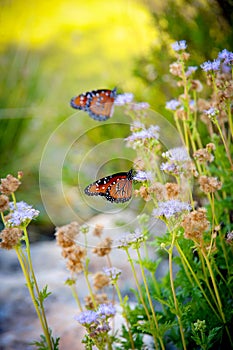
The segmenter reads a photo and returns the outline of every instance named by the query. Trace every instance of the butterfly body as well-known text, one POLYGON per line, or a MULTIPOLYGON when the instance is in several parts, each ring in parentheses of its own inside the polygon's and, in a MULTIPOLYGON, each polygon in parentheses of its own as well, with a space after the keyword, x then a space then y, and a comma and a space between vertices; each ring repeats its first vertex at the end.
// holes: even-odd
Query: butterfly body
POLYGON ((87 186, 84 191, 86 195, 93 196, 101 196, 105 197, 108 201, 118 203, 123 203, 130 200, 132 195, 133 170, 126 172, 122 172, 118 173, 102 178, 87 186))
POLYGON ((106 89, 92 90, 94 91, 84 93, 72 98, 70 103, 73 108, 85 111, 89 114, 90 117, 96 120, 100 121, 104 121, 111 117, 113 113, 114 109, 114 102, 117 96, 116 91, 116 87, 112 90, 106 89))

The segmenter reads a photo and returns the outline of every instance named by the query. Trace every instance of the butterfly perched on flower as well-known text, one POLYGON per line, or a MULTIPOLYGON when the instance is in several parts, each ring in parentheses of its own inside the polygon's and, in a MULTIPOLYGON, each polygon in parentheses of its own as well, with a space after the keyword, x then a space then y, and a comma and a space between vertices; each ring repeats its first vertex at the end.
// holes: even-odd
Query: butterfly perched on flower
POLYGON ((105 197, 108 201, 118 203, 122 203, 130 200, 132 196, 133 173, 132 169, 127 172, 120 172, 100 179, 87 186, 84 191, 86 195, 93 196, 101 196, 105 197))
POLYGON ((91 118, 100 121, 104 121, 108 119, 113 115, 114 107, 114 102, 117 95, 116 91, 116 87, 112 90, 106 89, 101 89, 83 93, 77 96, 72 98, 70 102, 71 107, 87 112, 91 118))

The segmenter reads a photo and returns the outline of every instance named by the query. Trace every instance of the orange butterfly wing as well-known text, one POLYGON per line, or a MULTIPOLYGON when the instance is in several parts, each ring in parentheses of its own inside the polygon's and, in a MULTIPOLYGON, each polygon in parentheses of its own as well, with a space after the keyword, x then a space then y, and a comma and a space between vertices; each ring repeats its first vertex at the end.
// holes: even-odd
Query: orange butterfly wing
POLYGON ((128 172, 123 172, 119 173, 100 179, 86 187, 84 191, 86 195, 93 196, 103 196, 109 201, 118 203, 123 202, 130 200, 132 193, 132 178, 133 180, 132 169, 128 172))
POLYGON ((87 111, 89 103, 91 96, 91 94, 89 93, 83 93, 71 99, 70 103, 73 108, 82 110, 87 111))
POLYGON ((89 105, 88 112, 91 117, 96 120, 102 121, 106 120, 112 116, 114 109, 114 103, 116 96, 116 89, 111 90, 105 90, 107 89, 102 90, 92 91, 92 98, 89 105))

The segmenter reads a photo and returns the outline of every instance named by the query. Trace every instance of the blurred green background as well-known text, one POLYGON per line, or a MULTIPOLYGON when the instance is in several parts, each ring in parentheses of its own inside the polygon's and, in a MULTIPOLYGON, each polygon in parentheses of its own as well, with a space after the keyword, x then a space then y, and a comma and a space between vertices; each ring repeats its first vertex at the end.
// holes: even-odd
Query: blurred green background
MULTIPOLYGON (((69 149, 62 168, 62 179, 70 201, 77 201, 72 194, 77 185, 77 166, 82 160, 82 156, 99 144, 113 138, 121 139, 127 136, 129 129, 127 125, 121 128, 112 128, 101 123, 101 126, 83 113, 77 113, 69 107, 70 98, 85 91, 100 88, 112 88, 117 86, 118 91, 133 92, 136 100, 149 102, 152 108, 172 120, 169 114, 164 108, 165 102, 179 94, 173 80, 169 73, 169 65, 172 61, 171 43, 177 40, 186 39, 194 66, 206 60, 215 58, 219 50, 226 48, 232 51, 232 8, 231 1, 171 1, 167 0, 129 1, 120 0, 102 1, 59 0, 32 2, 28 0, 2 0, 0 16, 0 73, 1 79, 0 102, 0 176, 3 177, 9 173, 17 174, 18 169, 24 172, 23 184, 16 198, 25 200, 42 211, 38 222, 41 232, 50 232, 52 225, 41 200, 39 181, 39 167, 48 139, 55 133, 55 141, 51 157, 56 158, 72 139, 90 128, 96 128, 78 140, 78 147, 69 144, 69 149), (56 137, 56 130, 68 120, 73 123, 64 124, 64 128, 56 137)), ((122 158, 116 162, 110 161, 104 171, 111 172, 125 170, 130 166, 124 158, 133 158, 127 149, 118 156, 116 148, 107 146, 103 161, 122 158)), ((62 217, 62 210, 58 197, 52 197, 57 179, 57 170, 51 167, 46 189, 52 205, 60 218, 61 223, 65 223, 66 217, 62 217)), ((90 158, 89 168, 79 174, 82 183, 87 185, 92 177, 96 155, 90 158)), ((114 116, 116 122, 130 123, 119 108, 114 116)), ((91 211, 85 214, 87 218, 94 214, 91 211)), ((101 150, 100 159, 105 152, 101 150)))

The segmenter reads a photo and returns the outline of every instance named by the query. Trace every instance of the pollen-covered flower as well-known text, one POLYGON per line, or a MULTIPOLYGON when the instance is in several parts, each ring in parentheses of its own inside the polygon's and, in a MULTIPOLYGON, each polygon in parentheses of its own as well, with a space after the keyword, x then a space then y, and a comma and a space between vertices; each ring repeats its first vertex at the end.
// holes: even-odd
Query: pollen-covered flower
POLYGON ((121 106, 132 102, 134 97, 133 93, 123 93, 125 94, 121 94, 117 95, 117 96, 114 102, 115 105, 121 106))
POLYGON ((174 111, 179 107, 181 103, 177 100, 176 99, 172 99, 172 100, 166 102, 166 109, 174 111))
POLYGON ((5 195, 0 195, 0 212, 3 212, 9 209, 9 198, 5 195))
POLYGON ((112 246, 112 239, 109 237, 107 237, 101 242, 93 249, 93 253, 98 255, 98 256, 102 257, 109 254, 111 252, 112 246))
POLYGON ((17 202, 16 205, 12 202, 9 203, 9 207, 11 211, 10 216, 10 217, 7 222, 7 226, 14 227, 18 227, 23 225, 27 225, 31 220, 35 218, 39 215, 39 211, 35 209, 30 205, 29 205, 23 201, 19 202, 17 202))
POLYGON ((204 175, 199 177, 198 181, 200 185, 201 190, 205 193, 212 193, 220 189, 221 189, 222 185, 221 181, 220 181, 215 177, 208 177, 204 175))
POLYGON ((158 204, 158 208, 155 208, 152 213, 153 216, 158 217, 164 217, 167 219, 171 218, 173 216, 177 216, 177 214, 180 214, 186 211, 190 211, 191 210, 191 206, 188 203, 182 202, 179 200, 172 199, 164 202, 159 202, 158 204))
POLYGON ((6 195, 10 195, 11 194, 17 190, 21 183, 18 178, 16 178, 10 174, 5 178, 1 179, 0 190, 1 193, 6 195))
POLYGON ((93 284, 95 289, 98 290, 102 289, 103 288, 108 285, 109 285, 109 278, 106 276, 107 275, 101 272, 97 272, 93 277, 94 282, 93 284))
POLYGON ((198 208, 198 210, 195 210, 187 214, 184 218, 181 224, 181 225, 184 229, 184 237, 188 239, 197 240, 199 241, 202 237, 204 232, 208 230, 210 225, 209 221, 207 219, 206 212, 207 212, 205 208, 198 208))
POLYGON ((18 228, 12 227, 14 228, 7 228, 3 229, 0 233, 1 243, 0 241, 0 246, 1 248, 9 250, 14 248, 19 242, 21 237, 22 237, 22 230, 18 228))
POLYGON ((171 44, 171 46, 174 51, 178 51, 185 50, 187 47, 186 40, 180 40, 182 41, 177 41, 171 44))

